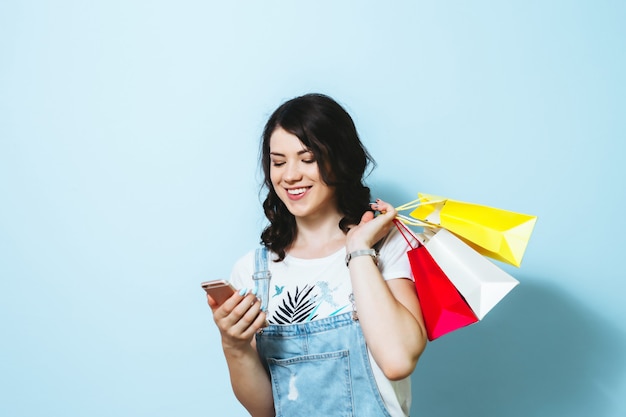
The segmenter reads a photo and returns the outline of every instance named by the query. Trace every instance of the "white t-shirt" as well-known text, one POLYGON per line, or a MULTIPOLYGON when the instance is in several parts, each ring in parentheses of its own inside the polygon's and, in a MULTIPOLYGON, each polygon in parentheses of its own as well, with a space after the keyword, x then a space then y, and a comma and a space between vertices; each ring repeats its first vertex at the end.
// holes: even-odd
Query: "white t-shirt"
MULTIPOLYGON (((272 324, 286 324, 301 323, 353 311, 353 305, 350 299, 352 288, 348 269, 345 264, 345 247, 326 257, 314 259, 301 259, 287 255, 282 262, 274 262, 275 254, 268 256, 268 268, 271 273, 270 291, 268 305, 268 321, 272 324)), ((406 253, 410 248, 400 233, 394 228, 385 239, 379 251, 379 268, 385 280, 404 278, 413 279, 409 262, 406 253)), ((391 381, 386 378, 370 354, 370 361, 377 385, 390 415, 394 417, 408 416, 411 400, 410 377, 397 381, 391 381)), ((254 270, 254 249, 237 261, 232 271, 230 281, 237 289, 246 288, 250 290, 255 286, 252 277, 254 270)))

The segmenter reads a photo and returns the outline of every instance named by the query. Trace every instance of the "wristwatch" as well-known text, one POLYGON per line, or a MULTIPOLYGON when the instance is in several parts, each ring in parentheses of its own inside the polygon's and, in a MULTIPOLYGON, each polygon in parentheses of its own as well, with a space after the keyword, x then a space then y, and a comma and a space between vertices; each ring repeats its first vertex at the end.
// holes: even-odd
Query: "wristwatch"
POLYGON ((377 266, 378 264, 378 254, 375 249, 367 249, 363 250, 359 250, 351 252, 347 254, 345 259, 346 263, 346 266, 349 266, 351 259, 360 256, 371 256, 377 266))

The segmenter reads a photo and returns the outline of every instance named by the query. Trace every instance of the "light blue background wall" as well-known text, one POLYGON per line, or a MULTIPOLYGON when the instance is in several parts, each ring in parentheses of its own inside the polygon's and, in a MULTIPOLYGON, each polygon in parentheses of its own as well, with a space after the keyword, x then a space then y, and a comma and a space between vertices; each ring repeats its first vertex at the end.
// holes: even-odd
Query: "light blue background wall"
POLYGON ((626 416, 626 289, 623 257, 624 153, 626 101, 626 4, 620 1, 400 1, 396 2, 352 1, 46 1, 8 0, 0 6, 0 416, 244 416, 231 392, 217 332, 199 285, 202 280, 227 276, 235 259, 256 244, 262 224, 258 195, 257 144, 265 118, 283 100, 311 90, 331 94, 348 108, 379 166, 369 179, 375 195, 401 205, 422 191, 538 215, 539 219, 521 269, 508 268, 522 283, 482 321, 431 343, 413 375, 414 416, 626 416))

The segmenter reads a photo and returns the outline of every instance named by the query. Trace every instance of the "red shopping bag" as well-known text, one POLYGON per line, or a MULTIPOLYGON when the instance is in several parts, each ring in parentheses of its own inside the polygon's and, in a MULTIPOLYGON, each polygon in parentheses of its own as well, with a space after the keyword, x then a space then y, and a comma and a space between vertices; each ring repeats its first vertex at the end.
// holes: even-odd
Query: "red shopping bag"
POLYGON ((414 278, 418 297, 427 333, 428 340, 432 340, 465 326, 475 323, 478 319, 463 297, 438 265, 425 247, 418 240, 415 248, 410 240, 406 238, 406 227, 400 222, 396 220, 395 224, 412 248, 407 252, 414 278))

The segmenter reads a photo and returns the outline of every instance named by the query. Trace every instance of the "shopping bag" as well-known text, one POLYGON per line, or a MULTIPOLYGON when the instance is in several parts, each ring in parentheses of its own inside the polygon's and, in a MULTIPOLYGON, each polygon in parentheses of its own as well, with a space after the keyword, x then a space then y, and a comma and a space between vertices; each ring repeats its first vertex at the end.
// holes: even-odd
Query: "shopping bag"
POLYGON ((396 225, 411 247, 407 254, 413 274, 418 297, 427 333, 427 338, 431 341, 448 333, 478 321, 477 317, 451 281, 437 264, 424 245, 418 242, 415 247, 407 237, 402 224, 396 219, 396 225))
POLYGON ((419 199, 397 208, 399 211, 413 208, 409 216, 427 225, 445 228, 456 235, 481 254, 500 261, 519 267, 535 224, 537 217, 530 215, 451 199, 422 193, 418 193, 419 199))
MULTIPOLYGON (((463 296, 479 320, 483 319, 487 313, 507 295, 520 282, 483 256, 446 229, 440 229, 431 234, 423 244, 436 263, 463 296)), ((423 235, 428 236, 429 232, 423 235)))

